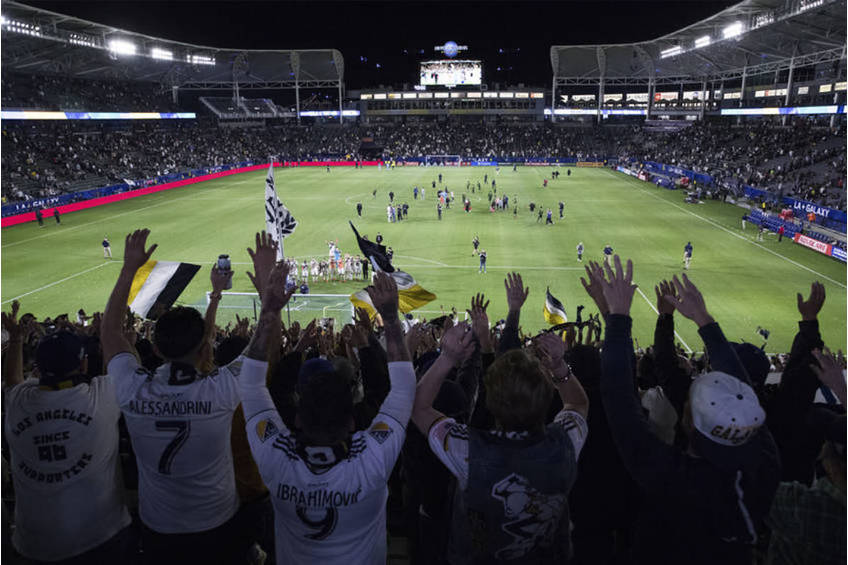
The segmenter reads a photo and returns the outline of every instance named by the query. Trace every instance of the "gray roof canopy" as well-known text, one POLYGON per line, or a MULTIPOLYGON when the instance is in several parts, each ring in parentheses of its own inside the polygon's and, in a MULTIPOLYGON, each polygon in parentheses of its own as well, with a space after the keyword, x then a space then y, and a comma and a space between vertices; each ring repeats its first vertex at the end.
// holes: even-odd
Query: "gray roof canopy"
MULTIPOLYGON (((653 40, 627 44, 552 46, 550 52, 554 78, 557 84, 597 84, 602 77, 607 82, 623 84, 674 83, 737 78, 747 66, 749 73, 772 72, 789 67, 794 56, 796 66, 844 59, 846 39, 846 0, 746 0, 704 20, 665 36, 653 40), (725 38, 725 29, 735 24, 741 27, 741 34, 725 38)), ((660 10, 656 17, 663 17, 660 10)))
POLYGON ((171 41, 122 30, 5 0, 2 4, 3 19, 1 61, 3 69, 35 73, 58 73, 66 76, 94 79, 116 79, 146 81, 184 88, 232 88, 236 81, 241 89, 269 88, 307 88, 340 87, 344 77, 344 61, 341 53, 334 49, 296 50, 251 50, 225 49, 171 41), (119 54, 109 46, 114 40, 124 41, 135 47, 135 55, 119 54), (153 56, 153 49, 157 50, 158 59, 153 56))

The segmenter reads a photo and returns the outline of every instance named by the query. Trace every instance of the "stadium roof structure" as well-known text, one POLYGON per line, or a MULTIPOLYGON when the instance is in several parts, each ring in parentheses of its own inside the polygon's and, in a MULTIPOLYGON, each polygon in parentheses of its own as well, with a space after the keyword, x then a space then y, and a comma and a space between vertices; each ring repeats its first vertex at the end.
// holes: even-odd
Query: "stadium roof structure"
POLYGON ((2 49, 0 59, 3 68, 23 72, 44 73, 92 79, 148 81, 183 89, 230 89, 343 88, 344 60, 341 53, 334 49, 291 50, 256 50, 226 49, 189 44, 152 37, 32 7, 13 1, 3 1, 2 6, 2 49))
POLYGON ((553 87, 572 85, 657 85, 729 80, 814 64, 838 61, 844 66, 846 39, 846 0, 745 0, 704 20, 662 37, 648 41, 627 44, 552 46, 550 52, 554 78, 553 87))

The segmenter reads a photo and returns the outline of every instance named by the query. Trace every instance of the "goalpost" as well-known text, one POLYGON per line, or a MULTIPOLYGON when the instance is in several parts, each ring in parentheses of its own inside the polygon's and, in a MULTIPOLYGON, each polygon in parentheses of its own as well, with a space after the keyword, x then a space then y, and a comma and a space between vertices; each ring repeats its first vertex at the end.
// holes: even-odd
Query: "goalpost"
MULTIPOLYGON (((354 315, 354 308, 347 294, 294 294, 286 306, 283 314, 286 325, 290 325, 293 321, 297 321, 303 326, 313 319, 333 319, 335 327, 340 327, 353 321, 354 315)), ((234 321, 236 315, 251 318, 256 322, 261 309, 261 300, 256 292, 232 292, 224 291, 218 307, 218 319, 222 322, 234 321)), ((211 293, 206 291, 206 307, 210 302, 209 297, 211 293)))
POLYGON ((459 167, 461 164, 461 155, 425 155, 425 166, 454 166, 459 167))

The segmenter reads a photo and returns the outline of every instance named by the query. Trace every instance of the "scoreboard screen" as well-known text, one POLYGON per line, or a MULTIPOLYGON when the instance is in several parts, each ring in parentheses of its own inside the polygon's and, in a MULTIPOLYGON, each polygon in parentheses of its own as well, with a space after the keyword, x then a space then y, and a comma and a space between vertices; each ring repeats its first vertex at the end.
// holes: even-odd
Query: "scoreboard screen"
POLYGON ((420 63, 420 85, 425 86, 447 86, 480 85, 482 81, 482 62, 478 60, 439 60, 420 63))

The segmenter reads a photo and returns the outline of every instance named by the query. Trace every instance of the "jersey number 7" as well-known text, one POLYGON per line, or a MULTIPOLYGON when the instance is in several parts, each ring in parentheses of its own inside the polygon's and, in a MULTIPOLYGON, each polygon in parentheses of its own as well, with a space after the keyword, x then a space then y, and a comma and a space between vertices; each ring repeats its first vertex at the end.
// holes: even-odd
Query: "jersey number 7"
POLYGON ((171 467, 173 460, 177 453, 187 440, 190 433, 190 421, 156 421, 155 426, 157 431, 176 431, 175 437, 167 445, 161 455, 158 466, 158 470, 161 474, 168 475, 171 473, 171 467))

